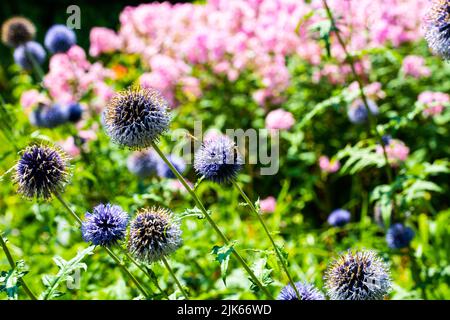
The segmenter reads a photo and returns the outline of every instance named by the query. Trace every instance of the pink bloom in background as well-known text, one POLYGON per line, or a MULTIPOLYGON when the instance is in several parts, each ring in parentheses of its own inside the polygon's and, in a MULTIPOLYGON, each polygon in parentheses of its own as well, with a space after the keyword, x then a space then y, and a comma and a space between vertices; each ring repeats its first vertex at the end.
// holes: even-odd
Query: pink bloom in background
POLYGON ((409 75, 416 78, 425 77, 430 76, 431 72, 429 68, 427 68, 425 64, 425 60, 423 57, 414 55, 409 55, 403 59, 402 67, 402 71, 405 75, 409 75))
MULTIPOLYGON (((386 95, 384 91, 382 90, 381 83, 378 82, 374 82, 365 86, 364 86, 363 90, 365 94, 368 98, 376 101, 376 100, 385 98, 386 95)), ((349 85, 349 91, 354 93, 358 93, 358 98, 359 96, 359 87, 358 83, 355 81, 349 85)))
MULTIPOLYGON (((390 139, 389 142, 385 147, 386 152, 388 159, 391 163, 392 166, 397 166, 400 162, 404 162, 407 158, 409 154, 409 148, 401 141, 397 139, 390 139)), ((383 149, 381 145, 378 145, 376 151, 379 154, 383 155, 383 149)))
POLYGON ((72 157, 75 157, 79 155, 80 153, 80 149, 76 146, 73 135, 64 140, 58 143, 65 152, 72 157))
POLYGON ((331 160, 326 156, 322 156, 320 157, 319 158, 319 167, 320 167, 322 171, 329 173, 333 173, 339 170, 340 168, 340 162, 337 160, 331 160))
POLYGON ((101 27, 93 27, 90 32, 90 43, 89 54, 94 57, 98 56, 102 53, 107 53, 115 51, 120 49, 121 45, 121 38, 112 30, 107 28, 101 27))
POLYGON ((424 104, 425 108, 422 113, 426 116, 431 116, 439 114, 450 104, 450 96, 445 93, 439 92, 423 91, 418 97, 418 102, 424 104))
POLYGON ((268 113, 265 120, 267 130, 268 129, 272 129, 270 130, 278 129, 287 130, 291 128, 295 122, 293 115, 289 112, 282 109, 277 109, 268 113))
POLYGON ((23 108, 27 111, 31 108, 36 106, 40 103, 48 103, 50 102, 48 98, 42 93, 35 89, 30 89, 32 90, 24 91, 22 94, 20 99, 20 103, 23 108))
POLYGON ((189 97, 190 96, 196 98, 200 97, 202 94, 200 83, 200 82, 197 78, 189 76, 185 77, 183 77, 180 81, 182 86, 182 90, 185 95, 189 97))
POLYGON ((275 211, 276 207, 276 199, 272 196, 267 197, 267 198, 260 200, 259 205, 260 203, 260 208, 262 213, 272 213, 275 211))
MULTIPOLYGON (((187 191, 186 189, 179 180, 175 179, 171 179, 171 180, 169 183, 170 188, 174 191, 183 192, 181 193, 186 193, 187 191)), ((192 188, 194 186, 192 182, 188 181, 186 181, 188 185, 192 188)))

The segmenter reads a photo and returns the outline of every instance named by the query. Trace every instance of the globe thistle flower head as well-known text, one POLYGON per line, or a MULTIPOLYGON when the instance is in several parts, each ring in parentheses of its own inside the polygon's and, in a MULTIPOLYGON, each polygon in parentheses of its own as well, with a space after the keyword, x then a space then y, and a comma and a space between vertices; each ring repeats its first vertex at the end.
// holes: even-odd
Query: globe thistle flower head
POLYGON ((44 43, 47 49, 52 53, 64 53, 68 51, 76 42, 76 37, 75 32, 64 25, 58 24, 50 27, 45 36, 44 43))
POLYGON ((194 163, 194 167, 198 175, 203 176, 207 179, 219 183, 226 183, 234 180, 241 167, 243 162, 235 144, 232 140, 225 136, 221 136, 216 139, 205 141, 195 154, 194 163))
POLYGON ((67 107, 67 120, 68 120, 75 123, 76 122, 77 122, 80 120, 82 116, 83 110, 80 104, 78 103, 70 103, 67 107))
POLYGON ((381 300, 390 290, 391 286, 391 282, 389 274, 388 267, 385 262, 380 259, 374 251, 368 250, 363 250, 354 252, 350 251, 340 257, 333 262, 328 269, 325 276, 327 292, 329 296, 332 300, 381 300))
POLYGON ((392 140, 392 136, 390 135, 383 135, 382 138, 381 138, 384 145, 389 145, 390 141, 392 140))
POLYGON ((3 22, 1 32, 2 42, 6 45, 15 48, 26 43, 34 38, 36 31, 34 24, 29 20, 23 17, 13 17, 3 22))
POLYGON ((153 89, 133 87, 133 88, 117 93, 108 103, 103 114, 104 125, 107 133, 114 142, 132 149, 143 149, 149 147, 153 142, 157 142, 162 134, 169 129, 170 118, 168 112, 168 103, 159 92, 153 89))
MULTIPOLYGON (((352 123, 359 124, 366 122, 368 118, 368 113, 364 103, 361 99, 356 99, 350 106, 347 113, 349 119, 352 123)), ((374 101, 369 99, 368 98, 367 103, 370 111, 372 115, 377 115, 378 113, 378 107, 374 101)))
POLYGON ((341 227, 345 225, 350 222, 351 215, 349 211, 342 209, 337 209, 333 211, 332 211, 328 218, 327 222, 331 225, 337 227, 341 227))
MULTIPOLYGON (((173 179, 176 178, 175 174, 173 173, 169 167, 164 161, 160 160, 158 163, 157 170, 158 176, 162 178, 169 178, 173 179)), ((167 158, 177 170, 178 172, 182 173, 184 172, 186 168, 186 164, 183 158, 177 156, 173 154, 172 154, 167 157, 167 158)))
POLYGON ((27 70, 32 70, 33 66, 33 62, 32 60, 33 58, 38 65, 42 64, 45 60, 46 54, 44 49, 38 42, 30 41, 26 43, 17 47, 14 51, 13 56, 15 63, 19 65, 22 69, 27 70))
POLYGON ((43 144, 32 144, 24 149, 21 156, 16 165, 16 171, 13 179, 18 186, 18 192, 24 196, 31 199, 32 197, 41 198, 46 200, 51 198, 53 193, 58 192, 62 192, 69 179, 70 173, 70 168, 68 158, 62 150, 55 146, 43 144))
POLYGON ((85 219, 82 224, 81 228, 83 240, 87 242, 93 243, 91 244, 109 247, 114 245, 125 238, 129 217, 127 213, 123 211, 121 207, 117 205, 113 205, 109 204, 100 204, 93 208, 93 213, 87 212, 85 215, 85 219))
POLYGON ((128 242, 128 249, 138 260, 150 263, 157 261, 164 257, 169 255, 181 246, 182 241, 179 223, 173 220, 172 214, 169 210, 160 208, 145 208, 140 210, 135 218, 131 223, 128 242))
POLYGON ((136 151, 129 156, 127 160, 127 167, 130 172, 135 175, 141 178, 145 178, 150 176, 156 173, 159 162, 160 161, 154 151, 136 151))
POLYGON ((40 113, 40 115, 38 125, 39 126, 47 128, 53 128, 65 123, 67 120, 67 114, 60 104, 55 104, 51 106, 49 106, 43 107, 40 113))
POLYGON ((432 2, 429 10, 425 16, 425 22, 424 26, 425 32, 425 38, 431 51, 445 59, 450 59, 450 2, 447 0, 432 0, 432 2))
POLYGON ((276 300, 325 300, 324 296, 317 288, 312 285, 305 282, 296 282, 295 285, 300 295, 300 298, 298 298, 296 292, 290 284, 284 287, 280 292, 276 300))
POLYGON ((400 223, 394 223, 388 230, 386 236, 386 240, 389 247, 393 249, 399 249, 403 248, 408 247, 410 243, 414 237, 414 231, 409 227, 407 227, 400 223))

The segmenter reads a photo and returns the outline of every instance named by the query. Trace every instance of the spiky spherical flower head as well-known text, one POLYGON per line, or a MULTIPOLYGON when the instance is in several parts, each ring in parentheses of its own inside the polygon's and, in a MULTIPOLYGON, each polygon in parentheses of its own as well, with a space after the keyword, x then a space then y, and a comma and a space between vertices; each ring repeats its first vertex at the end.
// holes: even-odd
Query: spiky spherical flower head
POLYGON ((182 240, 180 227, 178 222, 174 221, 172 214, 169 210, 161 208, 144 208, 139 211, 134 219, 131 223, 128 242, 128 250, 138 259, 147 263, 158 261, 162 258, 169 255, 181 246, 182 240))
POLYGON ((333 211, 332 211, 328 218, 327 222, 331 225, 337 227, 341 227, 345 225, 350 222, 351 215, 349 211, 342 209, 337 209, 333 211))
POLYGON ((242 159, 234 142, 226 136, 221 136, 214 139, 203 142, 202 146, 198 150, 195 155, 194 162, 194 167, 198 175, 203 176, 207 179, 219 183, 226 183, 234 180, 242 166, 242 159))
POLYGON ((54 104, 54 105, 43 107, 41 111, 38 125, 42 127, 49 128, 53 128, 63 124, 67 121, 67 113, 65 109, 59 104, 54 104))
POLYGON ((425 17, 425 38, 430 49, 436 54, 445 59, 450 59, 450 2, 447 0, 432 0, 430 8, 425 17))
POLYGON ((354 252, 350 251, 336 259, 330 266, 325 274, 327 293, 332 300, 381 300, 390 291, 391 283, 387 264, 377 256, 376 252, 369 250, 363 250, 354 252))
POLYGON ((64 25, 58 24, 50 27, 45 36, 44 43, 47 49, 52 53, 64 53, 68 51, 76 42, 76 37, 75 32, 64 25))
MULTIPOLYGON (((362 99, 356 99, 350 106, 347 113, 349 119, 352 123, 359 124, 363 123, 367 120, 369 115, 366 107, 362 99)), ((377 115, 379 111, 378 108, 377 104, 372 100, 368 99, 367 104, 372 115, 377 115)))
POLYGON ((93 213, 87 212, 85 215, 85 219, 82 224, 81 228, 83 240, 87 242, 93 243, 91 244, 109 247, 114 245, 125 238, 129 217, 127 213, 123 211, 121 207, 117 205, 113 205, 109 204, 100 204, 93 208, 93 213))
MULTIPOLYGON (((159 177, 164 178, 169 178, 173 179, 176 178, 175 174, 173 173, 169 167, 164 161, 160 160, 159 162, 158 160, 157 172, 159 177)), ((178 172, 182 173, 184 172, 186 168, 186 164, 183 158, 177 156, 173 154, 172 154, 167 157, 167 158, 171 163, 177 170, 178 172)))
POLYGON ((12 17, 4 22, 2 26, 2 42, 8 46, 13 47, 17 47, 33 39, 35 35, 36 29, 33 23, 29 20, 23 17, 12 17))
POLYGON ((20 158, 16 165, 16 171, 14 177, 15 182, 18 186, 18 192, 28 198, 38 198, 47 199, 51 198, 54 193, 63 191, 65 186, 69 180, 70 174, 70 167, 68 157, 62 150, 55 146, 43 144, 32 144, 24 149, 20 158))
POLYGON ((17 47, 14 51, 13 56, 15 63, 19 65, 22 69, 27 70, 32 70, 33 66, 33 59, 37 64, 41 65, 45 60, 46 54, 44 49, 40 43, 34 41, 30 41, 26 43, 17 47))
POLYGON ((169 129, 170 117, 168 111, 168 103, 158 91, 150 88, 142 88, 134 87, 118 93, 109 101, 103 114, 103 119, 107 134, 109 135, 114 142, 132 149, 144 149, 150 146, 153 142, 157 142, 162 134, 169 129))
POLYGON ((280 292, 277 298, 279 300, 325 300, 324 295, 314 286, 305 282, 296 282, 295 285, 300 295, 300 298, 298 298, 296 293, 291 284, 284 287, 280 292))
POLYGON ((131 154, 127 159, 127 167, 130 172, 135 175, 141 178, 148 177, 156 173, 158 165, 160 161, 159 158, 154 151, 149 151, 136 151, 131 154))
POLYGON ((66 106, 67 110, 67 120, 74 123, 80 121, 82 116, 83 110, 80 104, 78 103, 71 103, 66 106))
POLYGON ((404 225, 400 223, 396 223, 391 225, 386 235, 386 240, 389 247, 393 249, 399 249, 403 248, 408 247, 410 243, 414 237, 414 232, 411 228, 404 225))

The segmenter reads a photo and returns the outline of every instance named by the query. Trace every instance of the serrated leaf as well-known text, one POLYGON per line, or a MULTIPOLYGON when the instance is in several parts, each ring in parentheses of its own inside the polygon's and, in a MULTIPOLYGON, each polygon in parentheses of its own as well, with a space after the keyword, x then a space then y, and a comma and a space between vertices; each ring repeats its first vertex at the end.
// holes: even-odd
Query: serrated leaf
POLYGON ((230 243, 230 244, 222 246, 214 246, 211 253, 216 256, 214 261, 218 261, 220 264, 221 273, 222 281, 223 281, 225 286, 226 286, 226 275, 230 256, 234 249, 233 247, 234 247, 235 242, 230 243))
MULTIPOLYGON (((261 283, 263 286, 267 286, 273 282, 273 280, 270 276, 273 270, 273 269, 268 266, 266 258, 259 258, 253 265, 252 269, 254 273, 257 278, 261 283)), ((259 288, 250 277, 251 284, 252 282, 251 289, 254 292, 258 292, 259 288)))

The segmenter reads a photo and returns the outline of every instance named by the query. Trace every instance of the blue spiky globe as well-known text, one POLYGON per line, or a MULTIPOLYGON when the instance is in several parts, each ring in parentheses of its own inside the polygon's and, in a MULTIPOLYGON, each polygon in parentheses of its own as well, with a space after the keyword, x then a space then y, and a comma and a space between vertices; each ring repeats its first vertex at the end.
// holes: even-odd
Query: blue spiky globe
POLYGON ((103 114, 104 125, 107 133, 115 143, 133 149, 144 149, 152 145, 152 143, 157 142, 162 134, 167 131, 170 123, 170 117, 168 111, 168 103, 159 92, 153 89, 134 87, 118 93, 109 101, 103 114))
POLYGON ((85 219, 82 224, 81 228, 83 240, 87 242, 93 243, 91 244, 109 247, 115 245, 120 241, 124 239, 126 235, 126 230, 129 218, 128 214, 118 205, 113 205, 109 204, 100 204, 93 208, 92 213, 88 212, 85 215, 85 219))
POLYGON ((151 176, 157 172, 157 168, 161 160, 159 158, 154 151, 150 151, 144 150, 146 151, 136 151, 131 154, 127 159, 127 167, 130 172, 135 175, 141 178, 145 178, 151 176))
POLYGON ((391 281, 387 264, 377 256, 375 252, 371 250, 363 250, 353 252, 349 251, 332 262, 326 272, 325 278, 326 282, 325 286, 329 297, 333 300, 381 300, 387 295, 391 287, 391 281))
POLYGON ((194 168, 199 176, 203 176, 207 179, 219 183, 226 183, 235 179, 242 166, 243 161, 234 142, 226 136, 222 136, 212 140, 205 141, 195 154, 194 163, 194 168))
MULTIPOLYGON (((367 121, 369 116, 368 111, 362 99, 357 99, 350 105, 347 114, 349 119, 352 123, 359 124, 363 123, 367 121)), ((368 99, 367 102, 370 112, 373 115, 377 115, 379 111, 378 112, 378 107, 376 103, 372 100, 368 99)))
POLYGON ((55 146, 42 144, 32 144, 24 149, 21 156, 16 165, 16 169, 14 177, 14 181, 18 186, 18 192, 27 198, 50 199, 55 192, 62 192, 69 179, 70 173, 70 169, 68 157, 62 150, 55 146))
POLYGON ((341 227, 345 225, 350 222, 351 215, 349 211, 347 210, 341 209, 337 209, 333 211, 332 211, 329 216, 327 220, 328 223, 333 226, 337 227, 341 227))
POLYGON ((450 59, 450 2, 447 0, 432 0, 430 8, 426 15, 424 27, 425 31, 425 38, 431 51, 445 59, 450 59))
POLYGON ((169 210, 161 208, 144 208, 139 211, 134 219, 131 223, 128 241, 128 251, 132 254, 139 260, 148 263, 156 262, 169 255, 181 246, 182 242, 179 223, 173 219, 173 215, 169 210))
POLYGON ((17 47, 14 51, 13 56, 15 63, 19 65, 22 69, 27 70, 32 70, 33 66, 33 59, 39 66, 45 61, 46 55, 45 51, 41 44, 34 41, 30 41, 17 47))
POLYGON ((314 286, 305 282, 295 282, 295 285, 301 297, 298 297, 294 289, 290 284, 284 287, 280 292, 277 298, 279 300, 325 300, 324 295, 314 286))
POLYGON ((64 53, 68 51, 76 42, 76 36, 74 31, 66 26, 64 25, 58 24, 49 28, 45 36, 44 43, 47 49, 52 53, 64 53))
POLYGON ((400 223, 396 223, 391 225, 386 235, 386 241, 389 247, 393 249, 399 249, 403 248, 408 247, 410 243, 414 237, 414 232, 411 228, 404 225, 400 223))

